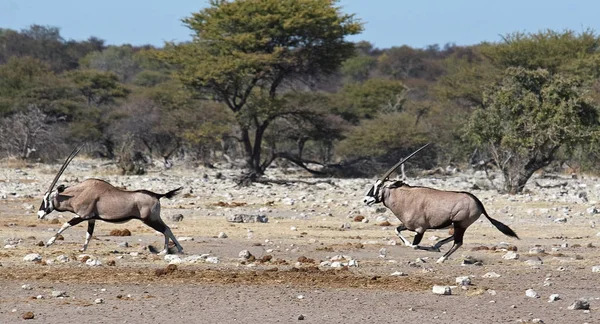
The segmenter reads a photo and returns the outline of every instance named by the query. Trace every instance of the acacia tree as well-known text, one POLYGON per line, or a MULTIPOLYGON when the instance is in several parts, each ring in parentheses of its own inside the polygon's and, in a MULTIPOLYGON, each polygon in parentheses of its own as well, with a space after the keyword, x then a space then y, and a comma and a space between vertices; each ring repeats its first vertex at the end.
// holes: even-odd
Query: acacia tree
POLYGON ((544 69, 530 70, 523 68, 508 68, 501 82, 483 93, 483 107, 474 111, 468 124, 467 133, 476 144, 488 146, 492 156, 504 176, 504 189, 512 194, 521 192, 534 172, 550 164, 554 159, 559 148, 564 147, 568 149, 591 138, 598 129, 598 113, 587 95, 580 79, 551 73, 544 69))
POLYGON ((246 0, 234 1, 212 0, 209 7, 183 20, 184 24, 194 32, 193 42, 178 45, 168 44, 164 58, 177 67, 177 74, 182 82, 205 97, 223 102, 236 116, 247 165, 253 175, 261 176, 272 159, 261 157, 263 140, 266 129, 277 119, 292 116, 303 116, 311 113, 286 104, 283 94, 297 81, 313 79, 334 73, 344 61, 355 53, 354 44, 343 39, 349 35, 358 34, 363 26, 351 15, 342 13, 335 0, 246 0))

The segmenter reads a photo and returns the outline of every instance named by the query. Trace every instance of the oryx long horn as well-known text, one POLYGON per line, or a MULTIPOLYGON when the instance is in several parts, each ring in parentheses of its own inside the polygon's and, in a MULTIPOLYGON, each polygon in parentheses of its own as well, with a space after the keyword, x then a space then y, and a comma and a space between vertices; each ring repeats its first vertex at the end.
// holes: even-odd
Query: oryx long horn
POLYGON ((405 158, 400 161, 396 164, 383 175, 380 179, 382 181, 386 180, 394 171, 409 159, 423 149, 430 145, 432 143, 428 143, 423 146, 415 151, 405 158))
POLYGON ((62 174, 68 165, 72 160, 79 152, 83 146, 83 144, 82 144, 77 147, 73 149, 73 150, 66 159, 58 172, 53 180, 46 193, 51 192, 62 174))

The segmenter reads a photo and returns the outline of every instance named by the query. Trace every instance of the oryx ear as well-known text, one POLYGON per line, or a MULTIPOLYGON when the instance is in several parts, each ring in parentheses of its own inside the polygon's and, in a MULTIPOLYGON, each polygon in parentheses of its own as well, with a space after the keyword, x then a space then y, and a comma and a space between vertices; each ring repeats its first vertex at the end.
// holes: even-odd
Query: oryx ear
POLYGON ((58 193, 62 193, 65 189, 66 188, 64 184, 63 186, 62 184, 58 186, 57 189, 58 193))

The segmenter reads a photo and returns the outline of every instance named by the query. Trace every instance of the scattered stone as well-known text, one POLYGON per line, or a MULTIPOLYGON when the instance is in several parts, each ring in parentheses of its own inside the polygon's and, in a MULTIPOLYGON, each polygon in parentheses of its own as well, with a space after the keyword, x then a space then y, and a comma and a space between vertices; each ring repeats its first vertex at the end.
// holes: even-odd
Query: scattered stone
POLYGON ((116 266, 116 261, 114 260, 109 260, 107 263, 108 266, 116 266))
POLYGON ((535 318, 530 321, 533 323, 538 323, 542 324, 545 323, 542 319, 538 318, 535 318))
POLYGON ((298 320, 304 320, 305 318, 305 316, 301 314, 301 315, 298 316, 298 320))
POLYGON ((567 218, 565 217, 560 217, 562 218, 558 218, 553 221, 556 223, 565 223, 567 222, 567 218))
POLYGON ((178 241, 186 242, 184 241, 194 241, 194 238, 192 237, 180 237, 176 239, 178 239, 178 241))
POLYGON ((529 254, 543 254, 545 253, 545 249, 541 247, 534 247, 530 249, 529 250, 529 254))
POLYGON ((90 258, 85 261, 86 265, 91 266, 101 266, 102 264, 101 260, 90 258))
POLYGON ((26 255, 23 259, 23 261, 31 262, 35 262, 40 261, 42 260, 42 256, 36 253, 26 255))
POLYGON ((181 214, 174 214, 176 215, 167 216, 167 219, 173 222, 181 222, 184 218, 185 217, 181 214))
POLYGON ((55 258, 55 260, 58 262, 65 263, 70 261, 70 258, 68 256, 64 255, 60 255, 55 258))
POLYGON ((475 258, 471 256, 468 256, 464 258, 461 265, 464 266, 468 265, 483 266, 483 261, 475 258))
POLYGON ((291 226, 290 229, 292 231, 297 231, 297 228, 295 226, 291 226))
POLYGON ((461 277, 457 277, 455 280, 456 283, 461 286, 467 286, 471 285, 471 278, 468 276, 459 276, 461 277))
POLYGON ((539 266, 543 264, 543 261, 539 258, 535 257, 537 258, 531 258, 525 261, 524 263, 530 266, 539 266))
POLYGON ((35 316, 33 312, 30 311, 25 313, 22 316, 22 318, 25 320, 29 320, 34 318, 35 316))
POLYGON ((268 219, 266 215, 262 215, 254 214, 255 215, 247 214, 234 214, 236 215, 229 216, 227 217, 227 221, 237 223, 267 223, 268 219))
POLYGON ((126 241, 118 243, 119 248, 120 247, 127 248, 129 247, 129 243, 126 241))
POLYGON ((595 207, 596 206, 592 206, 588 208, 587 207, 586 212, 591 215, 592 215, 600 213, 600 210, 595 207))
POLYGON ((64 291, 52 291, 51 294, 52 296, 57 298, 62 297, 68 297, 67 293, 64 291))
POLYGON ((561 299, 559 295, 560 294, 551 294, 549 297, 549 298, 548 302, 552 302, 557 301, 561 299))
POLYGON ((600 265, 596 265, 598 266, 593 266, 592 268, 592 272, 595 273, 600 273, 600 265))
POLYGON ((340 226, 340 230, 350 230, 351 228, 351 224, 349 223, 345 223, 340 226))
POLYGON ((361 215, 358 215, 354 217, 353 221, 356 222, 361 222, 366 219, 365 216, 361 215))
POLYGON ((568 307, 569 310, 589 310, 590 306, 589 302, 585 299, 582 298, 582 299, 577 300, 572 304, 569 306, 568 307))
POLYGON ((397 272, 393 272, 390 276, 407 276, 409 275, 405 273, 400 271, 395 271, 397 272))
POLYGON ((217 237, 220 239, 228 238, 228 235, 224 232, 220 232, 217 237))
POLYGON ((250 259, 253 255, 247 250, 243 250, 238 253, 239 258, 246 260, 250 259))
POLYGON ((501 277, 501 275, 494 272, 489 272, 487 273, 483 275, 482 274, 482 278, 497 278, 501 277))
POLYGON ((433 285, 432 291, 434 294, 443 295, 450 295, 452 294, 452 290, 450 286, 433 285))
POLYGON ((96 299, 94 301, 95 304, 102 304, 104 303, 104 299, 100 298, 96 299))
POLYGON ((387 249, 385 248, 381 248, 379 251, 379 257, 381 258, 385 258, 387 254, 387 249))
POLYGON ((385 213, 387 210, 387 208, 385 207, 378 207, 375 209, 375 213, 385 213))
POLYGON ((31 285, 27 284, 25 284, 21 286, 22 289, 27 290, 32 290, 33 288, 32 289, 31 285))
POLYGON ((503 259, 510 260, 516 260, 520 258, 519 254, 513 251, 509 251, 504 255, 502 257, 503 259))
POLYGON ((537 292, 532 289, 527 289, 529 290, 526 290, 525 294, 527 297, 534 298, 540 298, 540 296, 537 292))
POLYGON ((179 264, 183 262, 183 260, 177 255, 171 254, 167 254, 164 256, 164 260, 170 264, 179 264))

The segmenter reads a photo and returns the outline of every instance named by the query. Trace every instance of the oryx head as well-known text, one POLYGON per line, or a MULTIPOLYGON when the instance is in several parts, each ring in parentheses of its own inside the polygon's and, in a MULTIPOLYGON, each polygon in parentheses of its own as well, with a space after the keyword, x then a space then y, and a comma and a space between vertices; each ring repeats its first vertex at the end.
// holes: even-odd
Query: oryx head
POLYGON ((60 193, 64 191, 65 187, 64 185, 60 185, 54 190, 55 185, 64 171, 68 165, 72 160, 79 152, 82 146, 82 144, 72 151, 65 161, 56 175, 48 189, 44 194, 42 202, 38 211, 38 218, 42 219, 51 212, 55 210, 54 201, 55 197, 60 193))
POLYGON ((396 164, 390 169, 380 178, 373 184, 367 192, 363 200, 364 203, 369 206, 373 205, 373 204, 382 202, 382 190, 381 190, 391 174, 399 167, 409 159, 417 153, 429 145, 431 143, 428 143, 423 146, 411 154, 407 157, 403 159, 396 164))

